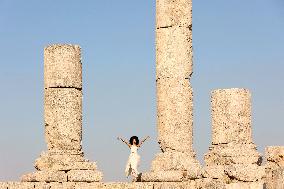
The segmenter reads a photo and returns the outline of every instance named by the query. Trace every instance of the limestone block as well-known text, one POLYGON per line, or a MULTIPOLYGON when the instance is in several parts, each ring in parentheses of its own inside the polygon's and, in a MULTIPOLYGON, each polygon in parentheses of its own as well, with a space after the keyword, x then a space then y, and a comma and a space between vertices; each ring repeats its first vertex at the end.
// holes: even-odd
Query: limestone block
POLYGON ((238 144, 228 143, 230 144, 226 144, 212 145, 212 146, 207 154, 205 154, 204 159, 205 159, 206 165, 221 165, 242 164, 260 164, 262 160, 261 155, 256 150, 256 146, 253 144, 238 144))
POLYGON ((192 58, 193 54, 192 43, 192 33, 191 29, 182 27, 172 27, 170 28, 162 28, 156 30, 156 79, 163 78, 177 78, 181 79, 190 78, 192 73, 192 58))
POLYGON ((158 142, 160 143, 160 147, 164 152, 173 150, 182 152, 193 153, 192 147, 193 123, 193 98, 192 89, 188 80, 186 79, 175 79, 169 78, 167 79, 161 79, 157 80, 157 113, 158 121, 157 119, 158 131, 158 142))
POLYGON ((284 168, 279 168, 281 169, 274 170, 273 173, 273 187, 279 189, 284 189, 284 168))
POLYGON ((273 162, 277 164, 278 166, 283 167, 284 167, 284 146, 267 146, 265 150, 266 158, 268 162, 273 162))
POLYGON ((102 176, 103 176, 101 172, 93 170, 71 170, 67 172, 68 176, 68 181, 73 182, 97 182, 102 180, 102 176))
POLYGON ((235 183, 231 183, 226 185, 226 189, 265 189, 264 186, 263 182, 237 182, 235 183))
POLYGON ((251 97, 250 92, 246 89, 240 89, 234 88, 232 89, 221 89, 213 91, 211 99, 212 111, 212 144, 233 143, 240 143, 238 144, 248 143, 246 144, 252 143, 251 124, 251 97))
POLYGON ((252 182, 261 181, 265 176, 265 167, 256 165, 254 164, 247 165, 235 164, 236 165, 226 166, 225 173, 233 180, 248 182, 252 182))
POLYGON ((175 170, 171 171, 159 171, 143 173, 141 179, 142 181, 153 182, 179 182, 183 181, 188 180, 187 177, 187 171, 182 171, 175 170))
MULTIPOLYGON (((62 156, 61 155, 62 159, 55 159, 51 157, 52 158, 46 159, 40 159, 40 158, 36 160, 35 167, 38 170, 60 170, 65 171, 77 169, 78 170, 96 170, 97 168, 97 166, 95 162, 89 162, 85 160, 83 161, 77 161, 73 162, 62 158, 66 157, 68 158, 67 154, 66 156, 62 156)), ((72 159, 71 157, 70 159, 72 159)))
POLYGON ((86 161, 83 157, 83 152, 79 151, 78 150, 76 154, 74 151, 59 151, 55 152, 51 150, 46 152, 42 152, 40 156, 35 162, 35 168, 38 170, 45 170, 49 169, 56 170, 69 170, 74 169, 78 169, 84 167, 88 168, 89 169, 96 168, 96 167, 95 163, 91 163, 86 161))
POLYGON ((192 23, 192 1, 190 0, 157 0, 156 3, 156 22, 157 28, 175 26, 183 26, 187 27, 191 25, 192 23))
POLYGON ((7 182, 5 187, 2 187, 0 183, 0 188, 3 189, 8 189, 6 188, 11 189, 34 189, 34 185, 33 183, 23 182, 7 182))
POLYGON ((73 182, 48 182, 50 183, 42 182, 35 182, 34 184, 36 189, 74 189, 75 187, 75 183, 73 182))
POLYGON ((49 88, 44 90, 44 104, 45 126, 45 136, 47 144, 49 150, 55 149, 62 150, 81 150, 82 130, 82 91, 72 88, 49 88))
POLYGON ((81 48, 77 45, 57 44, 59 45, 55 45, 47 46, 44 50, 44 88, 55 87, 72 87, 82 89, 82 73, 81 52, 81 48))
POLYGON ((152 162, 151 171, 162 171, 181 170, 186 170, 190 172, 186 174, 191 178, 199 178, 201 175, 201 169, 202 169, 198 161, 191 155, 193 154, 186 154, 186 153, 171 151, 173 152, 166 152, 157 154, 155 158, 152 162))
POLYGON ((154 185, 153 188, 156 189, 178 189, 176 188, 181 189, 192 189, 190 188, 195 189, 196 187, 196 183, 193 181, 189 182, 157 182, 152 185, 154 185))
POLYGON ((284 189, 284 168, 278 167, 273 167, 273 169, 269 170, 266 169, 266 176, 264 180, 265 180, 265 184, 266 188, 264 189, 284 189))
POLYGON ((225 189, 225 184, 221 181, 217 179, 207 178, 201 178, 203 179, 196 180, 196 184, 197 183, 195 188, 193 189, 225 189))
POLYGON ((226 183, 229 179, 226 173, 225 172, 225 166, 223 165, 212 165, 210 166, 206 166, 204 167, 204 171, 203 176, 206 178, 219 179, 225 182, 223 183, 226 183))
MULTIPOLYGON (((152 189, 154 188, 154 184, 152 183, 144 183, 138 182, 134 183, 118 182, 110 182, 106 183, 101 183, 103 184, 98 183, 94 183, 94 187, 93 188, 108 189, 152 189)), ((92 187, 88 184, 85 188, 84 185, 84 184, 79 183, 75 186, 78 186, 78 189, 87 189, 92 188, 92 187)))
POLYGON ((39 171, 32 173, 27 174, 22 176, 21 179, 22 182, 66 182, 67 180, 67 174, 63 171, 57 171, 48 170, 44 171, 39 171))

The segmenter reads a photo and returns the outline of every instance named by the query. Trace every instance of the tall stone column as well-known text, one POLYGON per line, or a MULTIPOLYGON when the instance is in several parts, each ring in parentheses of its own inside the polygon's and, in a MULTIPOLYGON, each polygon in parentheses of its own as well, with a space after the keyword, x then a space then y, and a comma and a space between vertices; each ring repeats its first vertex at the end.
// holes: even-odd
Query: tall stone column
POLYGON ((206 165, 205 170, 205 177, 220 179, 225 183, 240 182, 261 182, 264 175, 264 167, 260 166, 262 159, 260 155, 257 151, 252 139, 251 116, 251 93, 246 89, 242 89, 234 88, 232 89, 224 89, 214 90, 211 95, 212 117, 212 144, 208 152, 205 156, 205 161, 206 165))
POLYGON ((156 0, 156 77, 157 99, 157 117, 158 141, 162 152, 158 154, 152 163, 151 171, 142 175, 142 180, 147 181, 181 181, 198 178, 200 174, 201 167, 195 158, 195 153, 192 146, 193 140, 193 94, 190 82, 192 71, 192 4, 191 0, 182 0, 178 1, 170 0, 156 0))
POLYGON ((42 153, 35 163, 35 167, 38 172, 27 174, 22 177, 22 181, 35 181, 58 182, 91 182, 100 181, 102 178, 102 173, 97 170, 96 163, 84 159, 81 142, 82 142, 82 75, 81 48, 76 45, 52 45, 44 48, 44 111, 45 133, 45 137, 47 144, 48 150, 42 153))

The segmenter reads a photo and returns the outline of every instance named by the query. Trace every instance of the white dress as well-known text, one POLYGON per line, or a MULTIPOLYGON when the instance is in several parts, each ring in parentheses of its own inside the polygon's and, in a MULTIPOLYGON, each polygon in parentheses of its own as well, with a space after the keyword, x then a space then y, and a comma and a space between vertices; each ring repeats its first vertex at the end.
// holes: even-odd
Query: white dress
POLYGON ((138 153, 137 154, 138 147, 135 145, 131 145, 131 152, 128 159, 125 170, 125 173, 127 177, 130 175, 135 176, 133 177, 138 177, 138 168, 140 160, 140 157, 138 153))

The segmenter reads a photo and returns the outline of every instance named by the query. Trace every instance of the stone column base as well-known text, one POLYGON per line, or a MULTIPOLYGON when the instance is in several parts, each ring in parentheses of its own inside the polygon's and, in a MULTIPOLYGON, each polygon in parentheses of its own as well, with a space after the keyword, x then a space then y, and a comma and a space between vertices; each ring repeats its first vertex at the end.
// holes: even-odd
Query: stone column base
POLYGON ((152 164, 151 171, 147 173, 143 173, 141 176, 141 181, 154 182, 178 182, 196 179, 201 178, 202 173, 202 169, 198 161, 191 154, 187 154, 182 152, 177 152, 171 151, 173 152, 166 152, 157 154, 155 158, 152 162, 152 164))
POLYGON ((103 174, 97 170, 97 166, 95 162, 89 162, 89 160, 84 159, 82 151, 50 151, 46 152, 43 152, 37 160, 36 158, 35 164, 36 172, 27 174, 22 176, 21 181, 26 182, 98 182, 102 180, 103 174))

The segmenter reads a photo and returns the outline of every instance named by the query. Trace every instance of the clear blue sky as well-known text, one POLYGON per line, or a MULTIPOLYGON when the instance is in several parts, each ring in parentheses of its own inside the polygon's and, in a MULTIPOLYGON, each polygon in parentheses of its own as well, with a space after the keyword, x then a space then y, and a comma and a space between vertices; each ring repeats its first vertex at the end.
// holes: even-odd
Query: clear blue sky
MULTIPOLYGON (((44 140, 43 109, 43 46, 54 43, 70 43, 79 44, 83 51, 83 90, 84 94, 83 121, 83 146, 86 158, 96 161, 100 170, 104 171, 105 181, 124 181, 124 167, 129 153, 127 147, 117 141, 116 136, 129 137, 133 135, 143 136, 150 135, 151 139, 140 151, 142 158, 141 171, 149 170, 151 161, 159 149, 156 140, 155 53, 155 1, 115 0, 93 0, 77 1, 73 0, 49 1, 27 0, 29 1, 0 0, 0 82, 1 86, 0 101, 0 180, 18 180, 22 174, 33 171, 34 161, 46 147, 44 140)), ((215 1, 193 0, 193 24, 194 70, 193 80, 195 113, 194 118, 194 146, 199 160, 203 163, 203 155, 208 149, 211 139, 210 102, 210 91, 219 88, 244 87, 251 90, 253 97, 253 130, 254 140, 261 153, 266 145, 284 145, 283 135, 284 131, 284 89, 283 85, 284 55, 284 0, 243 0, 235 1, 219 0, 215 1)))

